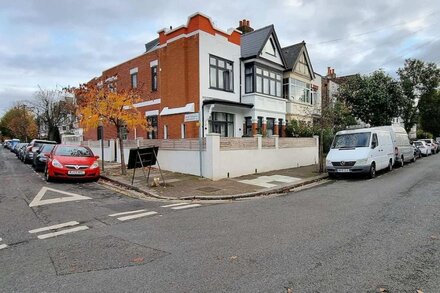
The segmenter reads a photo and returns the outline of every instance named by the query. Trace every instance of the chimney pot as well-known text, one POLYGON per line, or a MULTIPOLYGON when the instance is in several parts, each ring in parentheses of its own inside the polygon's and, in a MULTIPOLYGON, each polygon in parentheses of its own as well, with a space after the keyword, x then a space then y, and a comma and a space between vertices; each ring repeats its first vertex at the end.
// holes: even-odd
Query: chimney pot
POLYGON ((242 27, 243 25, 243 21, 241 19, 239 22, 239 27, 242 27))
POLYGON ((331 67, 326 67, 328 68, 327 75, 331 75, 331 67))
POLYGON ((250 21, 248 20, 246 20, 246 26, 250 27, 248 26, 250 26, 250 21))

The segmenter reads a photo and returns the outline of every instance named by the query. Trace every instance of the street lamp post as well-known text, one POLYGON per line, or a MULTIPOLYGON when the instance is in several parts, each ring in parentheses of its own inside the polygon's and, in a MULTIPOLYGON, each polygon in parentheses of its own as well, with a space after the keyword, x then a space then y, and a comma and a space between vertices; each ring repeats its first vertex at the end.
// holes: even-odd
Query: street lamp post
POLYGON ((103 172, 104 170, 104 131, 102 118, 100 118, 99 123, 98 130, 100 138, 101 144, 101 163, 102 167, 101 168, 103 172))

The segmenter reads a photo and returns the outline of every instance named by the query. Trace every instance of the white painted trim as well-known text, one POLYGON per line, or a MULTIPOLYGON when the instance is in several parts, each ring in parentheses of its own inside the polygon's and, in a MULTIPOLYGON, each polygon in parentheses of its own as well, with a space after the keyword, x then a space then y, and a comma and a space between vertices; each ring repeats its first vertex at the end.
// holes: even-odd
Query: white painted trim
POLYGON ((158 60, 154 60, 150 62, 150 67, 153 67, 158 65, 158 60))
POLYGON ((79 222, 75 221, 71 221, 69 222, 63 223, 55 225, 44 227, 36 229, 30 230, 29 233, 34 234, 32 233, 37 233, 45 231, 58 229, 70 226, 74 226, 79 224, 79 222))
POLYGON ((138 67, 136 67, 131 69, 130 70, 130 74, 138 73, 138 67))
POLYGON ((158 116, 159 114, 159 110, 154 110, 150 111, 146 111, 145 114, 146 118, 148 116, 158 116))
POLYGON ((174 108, 164 107, 161 112, 160 115, 163 116, 177 114, 186 113, 190 113, 195 112, 195 104, 193 103, 189 103, 182 107, 174 108))
POLYGON ((239 32, 237 33, 242 34, 242 32, 236 29, 230 28, 227 32, 221 29, 217 28, 214 24, 214 23, 210 17, 200 12, 195 12, 195 13, 189 16, 188 15, 187 24, 185 25, 181 25, 177 27, 170 30, 166 29, 168 28, 163 28, 158 31, 157 33, 165 32, 164 33, 165 35, 169 34, 182 28, 187 28, 190 22, 191 18, 192 18, 198 15, 202 16, 208 19, 214 29, 222 33, 229 35, 234 31, 239 32), (231 33, 227 33, 230 31, 231 31, 231 33))
POLYGON ((157 47, 160 48, 164 47, 168 44, 173 42, 182 38, 185 38, 193 36, 198 34, 202 31, 201 30, 197 30, 188 34, 182 34, 168 40, 166 40, 168 41, 164 44, 157 47))
POLYGON ((0 250, 5 248, 9 246, 5 244, 1 244, 0 246, 0 250))
MULTIPOLYGON (((157 99, 141 102, 132 105, 136 108, 137 108, 159 104, 161 103, 161 98, 157 99)), ((132 106, 124 106, 124 110, 127 110, 132 108, 132 106)))
POLYGON ((73 228, 59 231, 51 233, 39 235, 37 237, 40 239, 44 239, 54 237, 60 235, 71 233, 75 232, 89 229, 89 227, 85 226, 80 226, 73 228))
POLYGON ((139 218, 143 217, 157 214, 157 212, 153 211, 149 212, 147 212, 133 215, 116 218, 119 219, 117 220, 124 221, 139 218))

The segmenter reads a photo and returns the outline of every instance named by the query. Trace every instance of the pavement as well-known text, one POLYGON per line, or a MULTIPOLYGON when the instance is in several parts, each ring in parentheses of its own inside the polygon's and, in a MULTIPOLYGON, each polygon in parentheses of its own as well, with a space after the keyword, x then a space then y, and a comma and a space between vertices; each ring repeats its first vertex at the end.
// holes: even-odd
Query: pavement
MULTIPOLYGON (((102 173, 102 178, 105 182, 126 188, 135 190, 149 196, 157 198, 173 200, 223 200, 243 198, 287 192, 295 188, 319 181, 327 177, 327 174, 318 174, 318 165, 313 165, 248 175, 234 178, 223 179, 216 181, 191 175, 161 170, 165 181, 164 185, 159 170, 155 168, 151 168, 150 175, 148 182, 141 168, 136 170, 133 185, 132 182, 133 170, 128 170, 127 175, 121 175, 120 164, 107 162, 102 173), (161 182, 159 186, 154 186, 154 177, 161 182)), ((148 167, 144 170, 148 175, 148 167)))

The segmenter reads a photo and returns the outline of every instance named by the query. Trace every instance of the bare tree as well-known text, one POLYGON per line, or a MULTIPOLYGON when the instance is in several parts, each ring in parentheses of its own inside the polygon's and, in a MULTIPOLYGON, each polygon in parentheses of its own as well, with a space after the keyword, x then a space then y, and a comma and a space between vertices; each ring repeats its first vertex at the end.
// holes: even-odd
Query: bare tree
POLYGON ((30 107, 36 115, 38 123, 38 127, 45 126, 47 130, 47 139, 60 142, 60 136, 58 126, 62 123, 75 111, 74 106, 72 103, 65 100, 66 92, 59 90, 47 90, 40 88, 35 94, 33 100, 28 101, 30 107))

